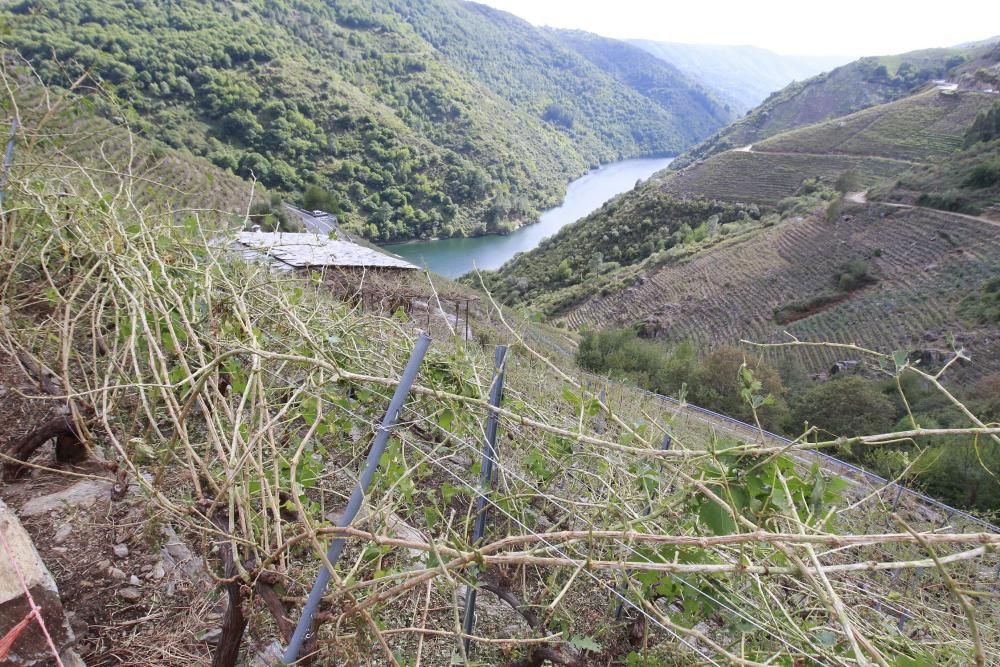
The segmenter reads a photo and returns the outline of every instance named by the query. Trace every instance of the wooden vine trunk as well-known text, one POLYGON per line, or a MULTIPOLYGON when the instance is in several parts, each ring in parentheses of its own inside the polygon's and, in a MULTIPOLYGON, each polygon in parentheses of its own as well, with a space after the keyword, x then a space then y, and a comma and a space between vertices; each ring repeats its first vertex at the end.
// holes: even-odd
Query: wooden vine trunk
MULTIPOLYGON (((36 450, 51 439, 56 438, 56 461, 60 463, 76 463, 86 459, 87 451, 81 439, 70 415, 59 414, 7 446, 7 455, 18 461, 27 461, 36 450)), ((8 462, 4 469, 4 479, 9 481, 25 474, 27 467, 16 463, 8 462)))

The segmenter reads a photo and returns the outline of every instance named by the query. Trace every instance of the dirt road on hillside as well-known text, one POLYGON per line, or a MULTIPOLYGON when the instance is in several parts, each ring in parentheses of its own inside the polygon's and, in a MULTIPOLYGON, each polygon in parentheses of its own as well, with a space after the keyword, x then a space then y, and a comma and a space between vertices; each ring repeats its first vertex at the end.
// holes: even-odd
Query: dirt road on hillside
MULTIPOLYGON (((1000 228, 1000 223, 983 217, 970 215, 927 207, 905 204, 878 201, 873 203, 889 207, 909 209, 917 209, 932 212, 946 216, 964 219, 989 225, 1000 228)), ((862 204, 869 203, 867 199, 866 192, 851 192, 845 194, 845 199, 850 202, 858 204, 862 204)))

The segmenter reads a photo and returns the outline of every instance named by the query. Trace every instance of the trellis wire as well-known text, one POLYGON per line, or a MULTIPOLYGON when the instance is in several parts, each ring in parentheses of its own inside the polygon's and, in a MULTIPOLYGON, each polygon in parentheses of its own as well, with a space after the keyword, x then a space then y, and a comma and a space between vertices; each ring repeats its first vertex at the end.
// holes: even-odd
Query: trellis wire
MULTIPOLYGON (((845 468, 874 485, 897 489, 901 493, 919 502, 955 516, 958 516, 991 532, 1000 533, 1000 527, 985 520, 900 484, 889 480, 855 465, 837 458, 825 452, 814 449, 808 452, 832 466, 845 468)), ((717 422, 721 421, 740 429, 747 429, 787 445, 795 445, 794 441, 759 427, 690 403, 609 378, 600 378, 604 383, 616 385, 645 394, 659 401, 665 402, 687 411, 711 417, 711 421, 703 418, 708 424, 718 426, 717 422)))
MULTIPOLYGON (((646 611, 633 603, 608 584, 600 579, 588 569, 584 568, 582 571, 600 585, 606 588, 613 594, 638 611, 653 623, 691 648, 702 657, 713 665, 719 665, 719 663, 707 655, 703 651, 673 630, 662 623, 646 611)), ((571 561, 568 554, 561 550, 557 546, 545 539, 543 535, 532 530, 517 518, 491 499, 487 498, 487 502, 529 534, 537 537, 540 542, 556 553, 571 561)), ((474 487, 436 460, 428 459, 472 491, 476 491, 474 487)))
MULTIPOLYGON (((694 592, 748 622, 792 649, 804 655, 808 653, 762 625, 745 613, 736 608, 732 607, 681 578, 676 579, 694 592)), ((564 511, 570 510, 551 497, 545 494, 528 480, 498 462, 496 467, 502 472, 525 485, 537 494, 546 496, 564 511)), ((614 589, 602 582, 613 594, 619 598, 621 604, 627 604, 676 637, 678 635, 650 617, 650 615, 614 589)), ((487 502, 495 507, 502 513, 524 528, 554 549, 540 534, 527 528, 524 524, 512 516, 493 501, 488 499, 487 502)), ((615 543, 633 555, 647 562, 652 562, 649 558, 627 543, 619 539, 614 539, 615 543)), ((438 425, 438 428, 453 437, 455 441, 461 443, 467 448, 473 448, 455 434, 438 425)), ((449 474, 458 479, 469 489, 474 490, 471 485, 457 477, 452 471, 445 469, 449 474)), ((588 527, 594 528, 596 524, 587 520, 588 527)), ((438 466, 444 468, 439 462, 433 461, 438 466)), ((559 553, 565 556, 565 553, 555 549, 559 553)), ((594 578, 593 574, 588 571, 589 575, 594 578)))
POLYGON ((0 210, 2 210, 3 201, 13 156, 13 152, 18 124, 16 116, 11 122, 11 127, 10 136, 6 146, 4 157, 2 174, 0 172, 0 210))
MULTIPOLYGON (((665 451, 669 449, 672 443, 672 437, 667 433, 662 440, 661 449, 665 451)), ((620 585, 619 591, 622 595, 627 591, 628 583, 628 573, 626 572, 620 585)), ((616 609, 615 616, 616 620, 621 620, 624 607, 623 603, 619 602, 616 609)), ((652 507, 652 503, 655 497, 655 493, 650 499, 650 501, 645 507, 642 513, 643 516, 647 516, 651 511, 652 507)), ((604 392, 602 389, 602 402, 604 402, 604 392)), ((661 473, 662 471, 662 463, 661 465, 661 473)))
MULTIPOLYGON (((596 582, 610 591, 613 595, 618 597, 626 604, 635 609, 653 623, 692 649, 712 665, 720 664, 690 641, 662 623, 643 609, 630 600, 621 595, 613 588, 605 582, 601 581, 589 570, 583 571, 596 582)), ((537 537, 539 541, 547 545, 550 549, 568 559, 569 555, 544 538, 541 534, 531 529, 487 496, 486 502, 530 534, 537 537)), ((464 479, 459 476, 432 457, 428 456, 426 460, 436 465, 475 494, 477 490, 464 479)), ((542 493, 539 489, 498 462, 496 462, 497 469, 521 481, 537 492, 542 493)), ((696 588, 694 590, 714 601, 769 633, 769 631, 738 611, 727 606, 696 588)), ((452 436, 466 447, 473 448, 455 434, 438 425, 437 427, 452 436)), ((338 405, 337 407, 357 418, 362 417, 350 409, 338 405)), ((619 545, 640 556, 633 547, 617 540, 619 545)), ((794 649, 786 640, 781 641, 794 649)))
MULTIPOLYGON (((425 333, 420 335, 415 344, 386 413, 373 441, 365 466, 353 491, 346 508, 336 522, 336 527, 348 527, 360 509, 366 492, 377 470, 391 432, 397 421, 410 388, 414 381, 425 354, 432 339, 425 333)), ((321 568, 303 610, 298 623, 283 656, 283 663, 291 664, 296 661, 303 643, 310 631, 313 618, 332 575, 324 562, 321 568)), ((333 540, 328 548, 327 559, 331 567, 335 565, 347 540, 341 537, 333 540)))

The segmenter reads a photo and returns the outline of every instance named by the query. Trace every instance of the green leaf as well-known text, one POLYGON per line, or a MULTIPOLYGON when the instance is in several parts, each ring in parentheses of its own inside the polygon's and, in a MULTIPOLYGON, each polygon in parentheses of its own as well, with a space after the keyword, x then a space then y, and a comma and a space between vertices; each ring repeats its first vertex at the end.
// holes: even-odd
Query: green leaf
POLYGON ((564 387, 562 391, 562 395, 565 400, 573 406, 578 407, 581 403, 581 398, 568 387, 564 387))
POLYGON ((911 657, 907 656, 896 656, 892 663, 892 667, 934 667, 938 664, 934 659, 924 656, 911 657))
POLYGON ((837 642, 837 636, 834 632, 828 631, 819 631, 813 635, 818 642, 827 646, 834 646, 837 642))
POLYGON ((834 476, 827 480, 826 490, 827 500, 832 501, 839 499, 841 496, 841 492, 847 489, 850 485, 848 481, 838 476, 834 476))
POLYGON ((601 645, 595 641, 592 637, 580 635, 575 635, 569 640, 569 644, 580 651, 587 651, 600 652, 602 649, 601 645))
POLYGON ((703 503, 699 512, 699 518, 715 535, 728 535, 734 533, 736 529, 735 523, 729 512, 715 501, 709 500, 703 503))
POLYGON ((903 368, 906 363, 908 356, 906 350, 895 350, 893 353, 893 358, 897 372, 903 368))
POLYGON ((451 485, 445 482, 440 488, 445 504, 450 504, 451 500, 454 496, 465 492, 465 488, 451 485))
POLYGON ((423 511, 424 515, 425 523, 428 529, 432 529, 437 525, 438 521, 441 517, 440 513, 435 507, 424 507, 423 511))
POLYGON ((444 409, 438 417, 437 422, 440 427, 446 430, 450 430, 455 416, 451 409, 444 409))

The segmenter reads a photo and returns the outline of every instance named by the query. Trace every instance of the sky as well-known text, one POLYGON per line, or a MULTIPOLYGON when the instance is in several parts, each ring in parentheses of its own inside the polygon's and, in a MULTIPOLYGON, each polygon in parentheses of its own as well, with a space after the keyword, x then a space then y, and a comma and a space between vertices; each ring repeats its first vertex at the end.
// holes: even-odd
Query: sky
POLYGON ((1000 0, 961 0, 954 2, 943 0, 822 0, 476 0, 522 17, 535 25, 580 29, 619 39, 635 38, 692 43, 754 45, 787 55, 834 55, 853 56, 893 54, 923 48, 948 46, 1000 35, 1000 0))

